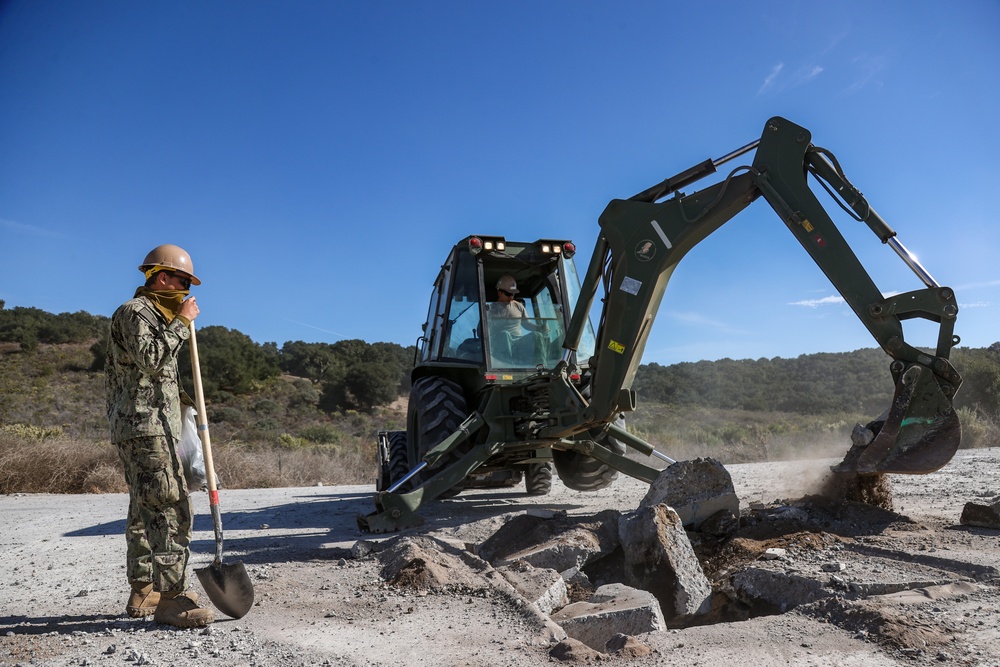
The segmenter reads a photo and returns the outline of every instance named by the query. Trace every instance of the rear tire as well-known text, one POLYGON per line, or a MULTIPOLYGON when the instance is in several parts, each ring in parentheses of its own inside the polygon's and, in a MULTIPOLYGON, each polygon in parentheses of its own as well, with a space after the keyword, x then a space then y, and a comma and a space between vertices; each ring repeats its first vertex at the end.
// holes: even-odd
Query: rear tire
POLYGON ((525 484, 528 496, 536 496, 547 495, 551 489, 553 474, 553 467, 551 463, 547 463, 532 464, 528 467, 525 476, 525 484))
MULTIPOLYGON (((427 377, 417 380, 413 385, 410 395, 408 421, 408 432, 414 441, 409 446, 412 456, 408 470, 417 465, 424 455, 448 436, 455 432, 468 415, 467 404, 460 386, 451 380, 438 377, 427 377)), ((451 455, 440 464, 439 468, 423 473, 420 479, 425 480, 437 473, 442 468, 457 460, 457 456, 451 455)), ((461 485, 457 485, 439 496, 443 498, 456 496, 462 489, 461 485)))
MULTIPOLYGON (((573 490, 582 491, 596 491, 610 486, 618 477, 618 471, 610 466, 599 460, 575 451, 554 450, 553 459, 558 476, 565 486, 573 490)), ((596 442, 606 447, 615 453, 624 454, 626 450, 625 444, 607 434, 596 442)), ((624 420, 620 417, 615 423, 620 426, 624 427, 624 420)))
POLYGON ((410 470, 407 448, 407 435, 405 431, 395 431, 390 433, 388 438, 389 442, 388 483, 384 488, 388 488, 404 477, 410 470))

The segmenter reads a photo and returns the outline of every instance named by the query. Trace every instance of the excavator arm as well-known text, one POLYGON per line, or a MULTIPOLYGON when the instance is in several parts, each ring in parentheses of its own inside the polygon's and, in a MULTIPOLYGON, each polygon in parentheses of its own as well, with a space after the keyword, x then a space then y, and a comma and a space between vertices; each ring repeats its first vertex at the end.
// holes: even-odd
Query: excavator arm
POLYGON ((675 266, 688 251, 759 198, 763 198, 818 265, 892 361, 889 368, 896 386, 892 406, 870 426, 875 440, 855 446, 837 470, 862 474, 933 472, 949 462, 958 447, 962 431, 952 403, 962 379, 949 361, 950 349, 960 341, 953 333, 958 307, 953 290, 938 285, 897 239, 895 234, 844 175, 834 155, 812 144, 809 131, 777 116, 768 121, 760 139, 717 160, 706 161, 626 200, 612 200, 600 218, 601 230, 566 337, 566 350, 576 350, 592 303, 603 287, 604 295, 595 357, 590 360, 591 386, 589 400, 559 381, 552 383, 553 405, 566 405, 539 434, 544 437, 567 437, 612 423, 619 413, 634 409, 635 397, 630 389, 662 297, 675 266), (807 179, 810 173, 838 202, 896 252, 924 284, 924 288, 886 298, 877 287, 811 189, 807 179), (903 336, 903 320, 921 318, 940 324, 935 350, 928 353, 909 344, 903 336), (753 164, 736 168, 721 182, 685 196, 679 189, 716 171, 716 167, 756 148, 753 164))

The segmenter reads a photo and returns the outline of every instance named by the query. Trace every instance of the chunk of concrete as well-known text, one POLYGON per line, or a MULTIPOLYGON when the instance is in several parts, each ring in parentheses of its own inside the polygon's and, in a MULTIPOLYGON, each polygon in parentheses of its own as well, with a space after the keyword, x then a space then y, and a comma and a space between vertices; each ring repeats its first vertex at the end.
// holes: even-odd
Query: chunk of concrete
POLYGON ((598 651, 604 651, 607 643, 619 634, 633 635, 662 630, 666 627, 659 603, 651 593, 621 584, 608 584, 597 589, 589 601, 570 604, 553 614, 551 619, 561 626, 568 636, 577 640, 598 651))
POLYGON ((725 510, 739 517, 739 501, 729 472, 716 460, 709 458, 677 462, 662 470, 653 482, 639 506, 641 508, 665 503, 676 511, 685 527, 698 530, 704 521, 718 512, 725 510))
POLYGON ((1000 529, 1000 499, 988 505, 979 504, 970 502, 965 505, 960 520, 961 525, 965 525, 995 529, 1000 529))
POLYGON ((751 567, 735 575, 732 580, 733 587, 739 598, 755 608, 762 603, 772 611, 784 613, 798 606, 816 601, 833 594, 824 588, 823 582, 807 576, 801 576, 760 568, 751 567))
POLYGON ((619 534, 625 559, 625 580, 628 584, 652 593, 659 600, 663 613, 670 618, 692 616, 706 613, 710 610, 712 590, 684 530, 678 513, 664 503, 648 507, 643 507, 623 517, 619 524, 619 534))
POLYGON ((619 512, 608 510, 589 518, 573 518, 558 516, 549 519, 526 515, 516 516, 493 535, 481 544, 478 551, 479 555, 496 567, 522 560, 538 568, 553 569, 559 572, 581 567, 614 551, 618 545, 617 527, 619 512))
POLYGON ((508 565, 501 566, 496 569, 513 587, 525 601, 536 606, 543 614, 550 614, 555 609, 566 605, 569 601, 568 596, 567 583, 559 573, 551 569, 536 568, 522 560, 508 565))

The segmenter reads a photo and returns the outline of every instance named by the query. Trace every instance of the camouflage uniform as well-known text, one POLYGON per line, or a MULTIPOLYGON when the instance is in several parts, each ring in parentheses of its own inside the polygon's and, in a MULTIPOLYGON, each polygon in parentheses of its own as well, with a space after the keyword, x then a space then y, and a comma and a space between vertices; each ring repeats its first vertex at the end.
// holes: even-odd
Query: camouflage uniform
POLYGON ((126 533, 128 579, 133 582, 152 582, 159 592, 175 592, 187 589, 186 574, 192 526, 192 508, 182 469, 175 447, 181 433, 181 392, 178 379, 177 358, 182 345, 190 336, 190 331, 180 317, 169 322, 147 297, 137 296, 118 308, 112 318, 106 365, 107 408, 112 439, 123 462, 130 495, 126 533))

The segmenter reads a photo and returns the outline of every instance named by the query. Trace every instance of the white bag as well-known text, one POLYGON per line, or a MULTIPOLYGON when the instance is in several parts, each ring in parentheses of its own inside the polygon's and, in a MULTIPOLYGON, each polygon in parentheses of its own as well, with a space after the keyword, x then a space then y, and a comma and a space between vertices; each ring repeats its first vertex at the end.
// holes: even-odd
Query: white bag
POLYGON ((177 453, 181 462, 189 491, 202 490, 207 484, 204 457, 202 445, 197 429, 196 412, 193 407, 184 404, 182 412, 182 434, 177 446, 177 453))

